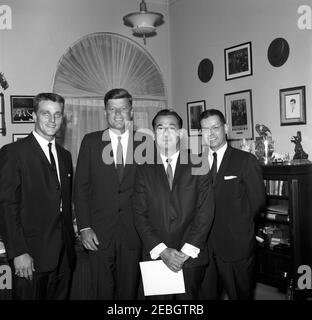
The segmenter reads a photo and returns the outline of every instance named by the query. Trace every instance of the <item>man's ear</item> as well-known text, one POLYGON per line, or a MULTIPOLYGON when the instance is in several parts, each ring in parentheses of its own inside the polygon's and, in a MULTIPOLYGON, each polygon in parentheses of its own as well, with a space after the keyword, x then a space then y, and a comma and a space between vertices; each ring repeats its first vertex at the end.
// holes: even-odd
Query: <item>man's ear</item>
POLYGON ((37 122, 37 116, 35 112, 32 112, 32 115, 34 122, 37 122))
POLYGON ((229 129, 228 124, 225 124, 224 127, 226 135, 227 134, 228 134, 229 129))

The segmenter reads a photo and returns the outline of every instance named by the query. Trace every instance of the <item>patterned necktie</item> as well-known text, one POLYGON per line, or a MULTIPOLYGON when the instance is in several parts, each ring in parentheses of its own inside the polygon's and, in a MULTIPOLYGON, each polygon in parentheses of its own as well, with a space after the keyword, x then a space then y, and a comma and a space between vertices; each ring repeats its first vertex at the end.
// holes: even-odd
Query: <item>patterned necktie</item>
POLYGON ((121 136, 118 136, 117 152, 116 161, 116 167, 119 179, 120 184, 121 182, 123 177, 124 169, 123 152, 123 150, 121 142, 121 136))
POLYGON ((50 162, 52 169, 56 177, 58 184, 59 187, 60 185, 58 177, 56 164, 55 159, 52 152, 52 143, 48 143, 49 152, 50 162))
POLYGON ((173 159, 167 158, 166 162, 168 163, 167 170, 166 172, 170 188, 170 190, 172 190, 173 178, 173 172, 171 164, 172 160, 173 159))
POLYGON ((214 183, 216 179, 217 171, 217 154, 215 151, 213 154, 213 161, 211 169, 212 178, 212 182, 214 183))

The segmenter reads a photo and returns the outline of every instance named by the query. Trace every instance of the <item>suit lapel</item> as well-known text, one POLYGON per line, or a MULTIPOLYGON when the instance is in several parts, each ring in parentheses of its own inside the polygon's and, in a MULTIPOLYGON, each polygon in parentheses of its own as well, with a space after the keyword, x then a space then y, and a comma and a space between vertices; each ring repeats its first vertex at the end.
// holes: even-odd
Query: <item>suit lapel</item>
POLYGON ((225 152, 219 169, 216 176, 216 181, 215 185, 219 184, 224 178, 224 174, 230 162, 230 156, 232 152, 232 148, 229 146, 228 146, 225 152))
POLYGON ((168 180, 162 160, 160 155, 158 151, 157 153, 157 148, 154 149, 155 155, 155 160, 154 158, 155 164, 156 165, 153 165, 155 172, 155 177, 159 177, 158 178, 163 186, 164 186, 170 191, 169 181, 168 180))
POLYGON ((32 133, 28 136, 29 138, 30 144, 32 148, 39 157, 42 162, 46 165, 50 167, 51 166, 50 163, 41 147, 36 139, 32 133))
POLYGON ((175 170, 173 182, 172 189, 173 191, 175 187, 182 175, 184 171, 183 169, 183 165, 179 162, 182 162, 180 161, 181 157, 181 150, 179 156, 180 157, 178 157, 175 170))
POLYGON ((60 146, 57 144, 55 144, 57 153, 59 167, 61 183, 61 186, 64 186, 64 181, 66 173, 66 168, 64 160, 63 153, 60 146))

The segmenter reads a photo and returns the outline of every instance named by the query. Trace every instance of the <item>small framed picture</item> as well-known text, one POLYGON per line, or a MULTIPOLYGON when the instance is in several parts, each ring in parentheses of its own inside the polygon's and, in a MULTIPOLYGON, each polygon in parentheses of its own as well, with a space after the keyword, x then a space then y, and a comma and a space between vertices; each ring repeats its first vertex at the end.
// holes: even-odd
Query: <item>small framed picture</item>
POLYGON ((231 47, 224 50, 225 64, 225 81, 233 79, 252 75, 252 51, 251 42, 247 42, 242 44, 231 47))
POLYGON ((206 106, 205 104, 205 100, 199 100, 201 101, 188 102, 187 105, 187 112, 188 132, 189 136, 197 136, 201 135, 200 120, 200 114, 205 110, 206 106))
POLYGON ((34 96, 25 96, 17 95, 15 96, 10 96, 11 108, 11 115, 12 123, 32 123, 34 122, 32 114, 33 110, 34 96))
POLYGON ((247 90, 243 91, 229 93, 224 95, 225 103, 225 113, 226 121, 228 125, 228 132, 227 136, 229 140, 253 139, 253 126, 252 103, 252 90, 247 90))
POLYGON ((306 103, 305 90, 305 86, 294 87, 290 88, 280 89, 280 120, 281 126, 287 125, 291 125, 306 124, 306 103))
POLYGON ((28 136, 30 134, 19 133, 17 134, 12 134, 12 141, 15 142, 28 136))

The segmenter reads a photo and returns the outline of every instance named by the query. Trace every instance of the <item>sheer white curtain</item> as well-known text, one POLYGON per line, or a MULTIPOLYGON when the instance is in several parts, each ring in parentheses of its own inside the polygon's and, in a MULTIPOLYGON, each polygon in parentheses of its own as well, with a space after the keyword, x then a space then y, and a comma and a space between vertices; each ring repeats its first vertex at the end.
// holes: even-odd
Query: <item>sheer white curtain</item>
POLYGON ((65 102, 65 123, 64 134, 62 138, 63 142, 65 148, 71 151, 73 160, 75 166, 77 159, 80 144, 85 134, 93 131, 100 130, 106 127, 106 121, 104 115, 104 104, 103 100, 97 99, 83 99, 67 98, 65 102))
MULTIPOLYGON (((104 103, 103 99, 66 98, 65 107, 65 121, 60 139, 65 148, 71 151, 74 165, 75 167, 77 159, 79 148, 84 135, 87 133, 99 130, 103 130, 108 126, 104 114, 104 103)), ((133 100, 134 118, 134 129, 137 130, 147 129, 152 130, 152 119, 158 111, 166 107, 166 105, 164 101, 133 100)))
POLYGON ((150 54, 142 47, 132 40, 117 34, 103 32, 87 35, 70 47, 61 58, 58 64, 53 87, 54 92, 59 93, 66 97, 102 97, 109 90, 113 88, 123 88, 129 91, 135 98, 167 100, 167 96, 164 84, 160 70, 157 64, 150 54))
POLYGON ((83 135, 92 131, 105 129, 106 125, 103 110, 103 98, 106 92, 113 88, 123 88, 129 91, 133 97, 134 115, 134 129, 151 128, 151 120, 157 111, 167 106, 167 94, 161 72, 156 62, 146 50, 134 41, 118 34, 101 32, 85 36, 70 47, 61 58, 58 64, 54 79, 53 91, 65 97, 66 103, 65 107, 66 119, 62 137, 65 147, 72 152, 74 165, 76 163, 77 155, 83 135))

